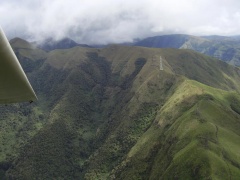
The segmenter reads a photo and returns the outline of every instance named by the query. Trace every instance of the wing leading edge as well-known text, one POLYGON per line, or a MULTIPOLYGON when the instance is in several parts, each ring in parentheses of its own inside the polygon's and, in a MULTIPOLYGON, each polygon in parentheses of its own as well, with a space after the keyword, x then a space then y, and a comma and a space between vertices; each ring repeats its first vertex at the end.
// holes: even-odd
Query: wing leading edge
POLYGON ((0 27, 0 103, 5 104, 10 103, 14 103, 27 101, 31 102, 37 100, 36 94, 35 93, 24 72, 21 66, 10 45, 2 29, 0 27))

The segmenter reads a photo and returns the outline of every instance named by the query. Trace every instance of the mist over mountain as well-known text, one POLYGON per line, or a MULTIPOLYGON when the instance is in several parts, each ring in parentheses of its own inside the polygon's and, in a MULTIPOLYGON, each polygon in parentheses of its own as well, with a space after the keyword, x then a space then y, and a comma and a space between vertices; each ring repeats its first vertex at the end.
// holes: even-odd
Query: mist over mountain
MULTIPOLYGON (((149 48, 136 46, 112 45, 102 48, 94 48, 75 46, 64 49, 58 48, 46 51, 24 40, 18 38, 12 39, 11 44, 37 95, 39 100, 31 104, 26 103, 0 106, 0 179, 146 179, 237 179, 240 175, 240 161, 239 157, 240 141, 240 69, 218 59, 187 49, 176 49, 190 37, 183 35, 178 42, 178 36, 174 36, 172 41, 166 40, 169 36, 163 38, 168 45, 172 44, 177 48, 149 48), (162 64, 164 70, 160 70, 160 55, 163 59, 162 64)), ((202 38, 203 44, 211 39, 202 38)))
POLYGON ((79 44, 77 43, 73 40, 69 38, 64 38, 59 40, 55 40, 51 38, 49 38, 41 42, 37 42, 39 48, 40 48, 46 51, 49 51, 57 49, 66 49, 71 48, 76 46, 85 47, 91 47, 85 44, 79 44))

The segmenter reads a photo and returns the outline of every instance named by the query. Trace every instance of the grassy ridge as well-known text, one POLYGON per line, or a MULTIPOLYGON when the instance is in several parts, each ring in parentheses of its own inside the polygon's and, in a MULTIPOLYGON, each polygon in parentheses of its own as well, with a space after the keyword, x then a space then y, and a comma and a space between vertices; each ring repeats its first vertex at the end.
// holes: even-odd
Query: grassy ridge
POLYGON ((5 172, 8 178, 23 179, 53 179, 162 179, 233 179, 239 177, 239 145, 240 107, 239 84, 240 76, 239 69, 195 52, 187 50, 165 49, 152 49, 146 48, 117 46, 113 45, 103 49, 92 49, 76 47, 71 49, 50 51, 42 62, 32 61, 19 50, 19 55, 24 65, 29 68, 28 75, 31 82, 39 97, 39 102, 29 107, 18 107, 1 108, 2 136, 8 138, 1 142, 1 147, 5 150, 0 153, 1 161, 0 166, 3 177, 5 172), (163 64, 164 70, 159 72, 159 58, 160 54, 164 59, 163 64), (24 134, 15 136, 19 132, 24 134), (8 159, 7 153, 11 154, 8 159), (19 130, 24 127, 24 131, 19 130))
MULTIPOLYGON (((175 178, 182 179, 237 179, 239 176, 239 166, 240 160, 238 156, 239 145, 237 145, 240 137, 238 131, 240 123, 238 114, 230 113, 232 110, 229 105, 232 101, 228 101, 228 93, 221 90, 213 89, 195 82, 186 80, 179 88, 162 109, 159 116, 158 125, 153 124, 146 133, 144 133, 135 146, 133 146, 121 168, 116 174, 119 179, 127 179, 127 177, 133 177, 140 178, 145 176, 150 179, 155 179, 160 177, 163 179, 175 178), (169 117, 166 114, 168 108, 178 112, 169 117), (187 92, 184 87, 189 84, 187 92), (140 168, 136 168, 140 164, 144 164, 140 168), (192 98, 195 93, 199 96, 192 98), (150 158, 154 153, 154 159, 150 158), (179 99, 180 96, 185 98, 179 99), (147 177, 145 173, 149 173, 147 177), (150 164, 152 167, 148 168, 150 164)), ((234 98, 239 98, 239 95, 233 94, 234 98)))

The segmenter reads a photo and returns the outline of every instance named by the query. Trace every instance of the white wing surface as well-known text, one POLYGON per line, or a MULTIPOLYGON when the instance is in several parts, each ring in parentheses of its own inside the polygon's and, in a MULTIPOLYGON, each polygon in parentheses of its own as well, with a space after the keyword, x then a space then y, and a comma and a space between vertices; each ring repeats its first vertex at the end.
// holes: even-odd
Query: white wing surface
POLYGON ((2 29, 0 27, 0 103, 5 104, 10 103, 14 103, 27 101, 31 102, 37 100, 37 99, 36 95, 23 70, 9 43, 2 29))

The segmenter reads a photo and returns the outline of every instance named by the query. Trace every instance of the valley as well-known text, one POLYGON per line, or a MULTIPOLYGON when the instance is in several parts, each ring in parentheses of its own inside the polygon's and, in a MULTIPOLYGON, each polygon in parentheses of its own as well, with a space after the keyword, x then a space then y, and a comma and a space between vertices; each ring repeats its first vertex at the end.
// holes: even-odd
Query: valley
POLYGON ((43 50, 24 40, 17 38, 10 42, 39 99, 32 104, 25 103, 0 106, 0 179, 7 179, 237 179, 240 175, 240 132, 240 69, 218 59, 187 49, 159 48, 151 48, 135 46, 111 45, 101 48, 94 48, 77 46, 66 49, 43 50), (159 56, 163 57, 163 70, 159 70, 159 56))

